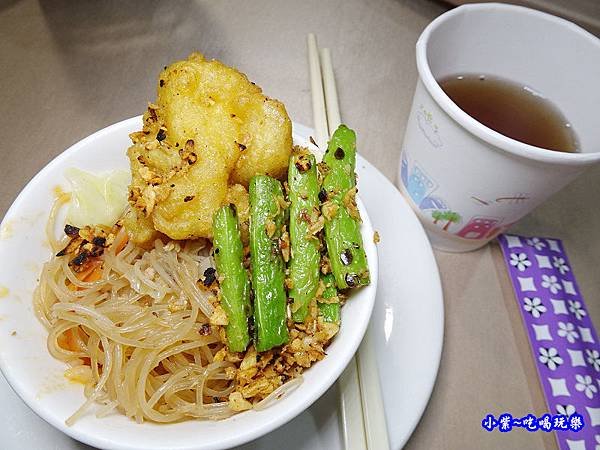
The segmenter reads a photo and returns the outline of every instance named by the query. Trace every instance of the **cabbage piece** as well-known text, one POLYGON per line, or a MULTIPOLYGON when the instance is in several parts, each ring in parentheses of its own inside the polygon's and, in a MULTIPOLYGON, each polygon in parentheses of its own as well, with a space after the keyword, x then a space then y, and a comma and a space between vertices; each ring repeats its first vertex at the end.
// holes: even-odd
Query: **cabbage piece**
POLYGON ((65 171, 65 176, 72 186, 72 197, 67 214, 67 222, 78 227, 89 225, 100 225, 113 226, 127 208, 127 200, 128 186, 132 180, 129 171, 123 170, 117 170, 96 175, 76 168, 70 168, 65 171))

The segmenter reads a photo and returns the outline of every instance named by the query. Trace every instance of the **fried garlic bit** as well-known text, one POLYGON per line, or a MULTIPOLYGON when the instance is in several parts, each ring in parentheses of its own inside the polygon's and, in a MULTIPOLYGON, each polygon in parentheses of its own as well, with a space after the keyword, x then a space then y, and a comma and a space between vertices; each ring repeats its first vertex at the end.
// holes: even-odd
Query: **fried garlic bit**
POLYGON ((228 324, 228 319, 226 314, 222 307, 219 305, 213 309, 215 310, 209 319, 210 326, 211 325, 221 325, 223 326, 228 324))
POLYGON ((237 412, 248 410, 254 406, 250 402, 245 399, 240 392, 232 392, 229 396, 229 407, 234 411, 239 411, 237 412))
POLYGON ((326 349, 332 339, 339 330, 339 324, 325 322, 319 317, 316 301, 312 301, 309 308, 309 313, 304 323, 288 323, 290 331, 290 342, 284 346, 260 353, 256 352, 254 346, 249 346, 245 353, 229 353, 224 346, 215 356, 213 361, 223 361, 240 362, 239 368, 232 372, 236 385, 235 390, 229 397, 229 406, 236 411, 240 411, 251 408, 255 404, 266 397, 288 380, 299 376, 314 363, 324 358, 326 354, 326 349))
POLYGON ((129 197, 132 209, 123 221, 136 243, 143 244, 155 238, 158 231, 173 239, 211 237, 212 217, 217 208, 233 200, 242 216, 248 202, 247 186, 251 177, 257 174, 266 174, 278 178, 284 178, 292 148, 291 123, 283 104, 264 95, 259 87, 249 81, 244 74, 215 60, 208 61, 200 53, 193 53, 188 59, 172 63, 159 76, 157 104, 150 104, 144 116, 143 129, 130 135, 133 144, 128 150, 132 174, 129 197))

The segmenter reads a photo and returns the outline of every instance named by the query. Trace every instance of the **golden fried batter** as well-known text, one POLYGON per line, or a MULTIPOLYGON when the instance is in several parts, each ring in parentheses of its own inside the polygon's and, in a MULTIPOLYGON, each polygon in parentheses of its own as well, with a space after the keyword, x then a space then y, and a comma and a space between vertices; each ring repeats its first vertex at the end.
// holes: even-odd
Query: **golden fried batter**
POLYGON ((292 145, 291 123, 283 104, 264 96, 260 88, 249 81, 245 75, 217 61, 206 61, 202 55, 194 53, 186 60, 173 63, 160 74, 157 105, 150 105, 144 117, 143 131, 131 134, 133 144, 128 151, 132 173, 129 201, 133 208, 124 222, 134 241, 140 244, 154 237, 156 229, 173 239, 211 237, 212 217, 217 208, 232 201, 238 208, 247 203, 247 187, 251 177, 257 174, 267 174, 279 178, 285 177, 292 145))
POLYGON ((226 203, 233 204, 236 208, 237 213, 240 226, 241 236, 243 243, 246 244, 249 242, 249 219, 250 215, 249 196, 245 187, 239 184, 230 185, 226 197, 226 203))

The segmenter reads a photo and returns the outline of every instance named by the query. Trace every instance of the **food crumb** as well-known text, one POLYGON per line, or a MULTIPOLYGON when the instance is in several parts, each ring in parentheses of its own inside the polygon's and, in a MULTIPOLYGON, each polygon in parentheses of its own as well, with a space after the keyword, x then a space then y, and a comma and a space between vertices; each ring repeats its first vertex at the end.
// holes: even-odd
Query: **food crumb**
POLYGON ((232 392, 229 396, 228 400, 229 406, 232 410, 238 412, 247 410, 252 409, 252 404, 244 398, 240 392, 232 392))
POLYGON ((57 185, 55 186, 54 186, 52 190, 55 197, 58 198, 62 197, 65 193, 61 186, 57 185))
POLYGON ((17 332, 15 331, 13 331, 9 334, 12 336, 16 336, 17 334, 17 332))
POLYGON ((218 305, 209 319, 209 324, 212 325, 220 325, 224 326, 228 325, 229 322, 226 314, 222 307, 218 305))
POLYGON ((0 229, 0 240, 4 239, 8 239, 12 237, 13 235, 13 229, 11 221, 7 221, 0 229))
POLYGON ((92 371, 90 367, 86 365, 79 365, 68 368, 64 373, 64 377, 68 380, 72 382, 86 385, 88 383, 92 380, 92 371))
POLYGON ((3 298, 8 296, 9 294, 9 290, 8 288, 4 286, 0 286, 0 298, 3 298))
POLYGON ((376 245, 377 244, 380 242, 380 236, 378 231, 375 231, 373 235, 373 241, 376 245))

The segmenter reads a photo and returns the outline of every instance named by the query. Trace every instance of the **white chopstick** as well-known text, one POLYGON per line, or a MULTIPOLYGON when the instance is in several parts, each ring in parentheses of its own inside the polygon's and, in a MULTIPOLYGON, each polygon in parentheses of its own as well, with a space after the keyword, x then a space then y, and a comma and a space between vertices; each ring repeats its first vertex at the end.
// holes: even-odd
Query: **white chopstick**
POLYGON ((339 104, 336 86, 330 52, 328 48, 322 48, 319 53, 321 62, 321 72, 323 79, 323 84, 328 127, 331 135, 338 127, 341 123, 339 108, 339 104))
POLYGON ((355 357, 357 362, 363 413, 363 418, 366 432, 367 448, 370 450, 390 448, 388 437, 387 426, 377 363, 375 357, 374 344, 371 338, 371 333, 367 331, 355 357))
POLYGON ((315 132, 315 140, 317 145, 322 152, 325 151, 329 136, 325 106, 325 98, 323 92, 323 87, 321 75, 321 70, 319 56, 315 35, 311 33, 307 36, 309 64, 312 99, 313 116, 315 132))
MULTIPOLYGON (((342 428, 345 450, 366 450, 366 434, 363 416, 360 386, 358 379, 358 369, 355 358, 352 359, 338 380, 340 393, 340 406, 342 417, 342 428)), ((313 112, 313 119, 315 131, 315 140, 321 153, 325 152, 329 135, 324 93, 321 66, 315 34, 310 33, 307 38, 313 112)), ((330 83, 327 88, 331 96, 331 81, 334 77, 330 77, 330 83)), ((338 109, 337 104, 332 102, 329 108, 338 109)), ((332 89, 335 93, 335 81, 332 89)), ((336 117, 339 122, 339 111, 336 117)), ((327 63, 331 67, 330 58, 327 63)), ((333 73, 329 69, 327 73, 333 73)))
MULTIPOLYGON (((389 444, 378 370, 371 346, 371 340, 368 332, 356 355, 339 378, 340 399, 345 449, 350 450, 382 450, 389 449, 389 444)), ((341 124, 338 99, 330 51, 325 47, 319 54, 315 34, 309 34, 307 38, 312 91, 314 124, 317 136, 317 143, 323 152, 326 148, 326 143, 330 134, 341 124), (329 129, 324 140, 318 134, 329 129)))
POLYGON ((367 445, 367 433, 365 425, 360 386, 358 367, 356 357, 353 357, 344 371, 338 379, 338 386, 340 398, 341 421, 344 447, 347 450, 364 450, 369 448, 367 445))

